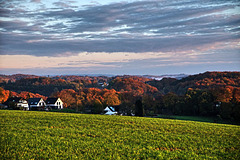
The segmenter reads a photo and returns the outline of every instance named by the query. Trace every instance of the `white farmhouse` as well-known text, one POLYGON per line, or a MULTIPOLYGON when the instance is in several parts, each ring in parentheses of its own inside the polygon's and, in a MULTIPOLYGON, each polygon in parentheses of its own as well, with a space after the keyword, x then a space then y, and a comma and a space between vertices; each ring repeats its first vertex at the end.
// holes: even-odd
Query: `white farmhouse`
POLYGON ((61 99, 59 98, 47 98, 46 103, 47 108, 56 109, 63 109, 63 103, 61 99))
POLYGON ((107 106, 104 110, 104 114, 109 115, 116 115, 117 113, 113 107, 109 106, 107 106))
POLYGON ((30 110, 43 110, 46 105, 46 104, 42 98, 29 98, 28 101, 28 103, 30 110))
POLYGON ((11 108, 25 110, 29 110, 29 106, 26 100, 20 97, 11 97, 3 104, 9 107, 7 108, 11 108))
POLYGON ((29 106, 27 100, 22 99, 18 101, 17 106, 19 109, 24 110, 29 110, 29 106))

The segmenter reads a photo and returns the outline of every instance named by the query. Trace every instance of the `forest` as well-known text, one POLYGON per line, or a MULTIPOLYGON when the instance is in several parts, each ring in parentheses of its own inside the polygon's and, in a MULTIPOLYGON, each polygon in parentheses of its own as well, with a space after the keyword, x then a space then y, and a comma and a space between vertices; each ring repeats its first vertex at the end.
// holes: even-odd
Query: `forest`
POLYGON ((60 97, 64 103, 64 107, 75 110, 76 112, 97 114, 101 113, 106 106, 114 106, 118 112, 123 115, 154 116, 159 114, 168 115, 179 115, 198 116, 215 117, 232 121, 234 123, 240 123, 240 72, 206 72, 201 74, 191 75, 181 79, 167 78, 160 80, 156 80, 140 76, 133 76, 127 75, 110 77, 104 76, 53 76, 49 77, 17 74, 18 75, 0 75, 0 102, 3 103, 10 97, 16 96, 26 98, 24 99, 39 97, 45 99, 48 97, 60 97))

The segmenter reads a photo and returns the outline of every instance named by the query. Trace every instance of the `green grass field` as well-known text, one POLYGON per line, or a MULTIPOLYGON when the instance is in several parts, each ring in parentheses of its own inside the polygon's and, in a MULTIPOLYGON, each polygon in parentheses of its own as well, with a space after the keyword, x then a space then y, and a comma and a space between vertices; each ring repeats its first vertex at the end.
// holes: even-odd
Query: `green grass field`
POLYGON ((67 113, 42 112, 24 111, 16 111, 0 110, 0 159, 93 159, 184 159, 239 159, 240 155, 240 126, 219 124, 199 122, 153 118, 147 118, 116 116, 90 115, 67 113))
POLYGON ((157 118, 173 119, 181 120, 192 121, 204 122, 215 123, 227 124, 231 124, 231 121, 229 120, 217 119, 217 117, 208 117, 192 116, 185 116, 169 115, 158 115, 157 118))

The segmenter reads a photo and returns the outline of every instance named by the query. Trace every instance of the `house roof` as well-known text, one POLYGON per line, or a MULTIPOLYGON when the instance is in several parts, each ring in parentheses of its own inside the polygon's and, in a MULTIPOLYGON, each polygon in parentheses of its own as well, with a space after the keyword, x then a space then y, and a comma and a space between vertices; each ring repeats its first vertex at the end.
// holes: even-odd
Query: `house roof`
POLYGON ((108 107, 112 112, 116 112, 114 108, 109 106, 108 107))
POLYGON ((28 100, 28 104, 36 104, 43 98, 29 98, 28 100))
POLYGON ((47 98, 46 103, 49 104, 55 104, 58 99, 59 98, 47 98))
POLYGON ((16 104, 18 102, 23 98, 19 97, 10 97, 12 98, 8 98, 6 102, 3 103, 7 105, 11 102, 15 102, 16 104))
POLYGON ((105 109, 105 111, 116 112, 114 108, 110 106, 107 106, 105 109))
POLYGON ((103 114, 109 115, 113 115, 117 113, 113 107, 107 106, 109 107, 106 107, 104 111, 105 113, 103 114))

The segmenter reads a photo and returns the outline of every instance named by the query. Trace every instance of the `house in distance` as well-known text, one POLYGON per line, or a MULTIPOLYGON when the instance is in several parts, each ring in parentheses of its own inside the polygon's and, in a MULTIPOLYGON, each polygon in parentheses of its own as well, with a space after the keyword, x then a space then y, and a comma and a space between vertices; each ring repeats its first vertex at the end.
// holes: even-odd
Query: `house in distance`
POLYGON ((43 98, 30 98, 27 100, 21 97, 9 97, 7 101, 2 104, 0 104, 0 108, 5 109, 9 108, 10 109, 27 110, 33 110, 37 111, 42 110, 61 109, 63 109, 63 103, 61 99, 59 98, 47 98, 46 102, 45 100, 44 102, 43 98))
POLYGON ((24 99, 22 99, 18 102, 17 107, 21 110, 29 110, 28 101, 24 99))
POLYGON ((28 101, 29 109, 32 110, 44 110, 44 108, 46 105, 46 104, 42 98, 29 98, 28 101))
POLYGON ((8 99, 4 104, 5 105, 9 108, 15 109, 28 110, 29 110, 29 108, 27 100, 24 99, 20 97, 12 97, 8 99))
POLYGON ((117 113, 113 107, 109 106, 107 106, 104 110, 104 114, 107 115, 116 115, 117 113))
POLYGON ((46 107, 49 109, 63 109, 63 103, 60 98, 47 98, 46 103, 46 107))

